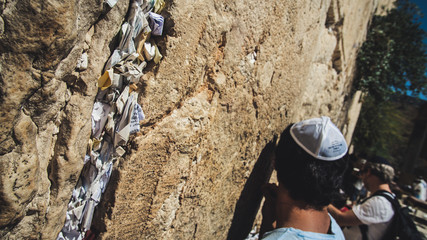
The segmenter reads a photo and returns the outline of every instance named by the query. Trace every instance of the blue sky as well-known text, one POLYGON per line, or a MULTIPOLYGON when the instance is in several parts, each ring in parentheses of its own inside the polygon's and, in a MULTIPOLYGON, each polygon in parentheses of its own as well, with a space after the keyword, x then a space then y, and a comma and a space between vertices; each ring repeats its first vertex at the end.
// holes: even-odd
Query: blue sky
MULTIPOLYGON (((421 18, 421 28, 424 29, 425 32, 427 32, 427 0, 409 0, 412 2, 418 5, 418 6, 421 10, 424 16, 425 17, 421 18)), ((424 100, 427 100, 427 97, 423 95, 421 95, 421 93, 419 97, 424 100)), ((423 42, 427 45, 427 38, 424 38, 423 42)), ((409 95, 412 93, 408 92, 409 95)))
MULTIPOLYGON (((421 28, 423 28, 427 33, 427 1, 425 0, 411 0, 411 2, 412 2, 418 5, 418 6, 421 10, 424 16, 421 20, 421 28)), ((424 41, 427 45, 427 40, 425 37, 424 41)))

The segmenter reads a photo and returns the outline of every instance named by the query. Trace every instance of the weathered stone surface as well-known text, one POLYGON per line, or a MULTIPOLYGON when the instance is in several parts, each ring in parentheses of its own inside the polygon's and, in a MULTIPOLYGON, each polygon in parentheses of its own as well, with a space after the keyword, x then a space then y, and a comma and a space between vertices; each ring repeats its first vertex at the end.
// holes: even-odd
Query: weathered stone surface
POLYGON ((0 118, 0 168, 3 173, 0 177, 0 202, 2 206, 0 212, 0 237, 10 239, 30 239, 34 238, 53 239, 62 227, 67 204, 83 164, 83 159, 90 134, 90 116, 97 88, 96 83, 104 65, 115 45, 114 38, 124 19, 128 8, 128 2, 121 1, 112 9, 105 5, 102 0, 88 2, 76 0, 66 2, 51 0, 30 1, 20 0, 18 1, 2 1, 1 9, 0 56, 0 80, 1 84, 0 97, 1 111, 0 118), (77 59, 86 51, 89 59, 88 69, 81 71, 76 70, 77 59))
MULTIPOLYGON (((254 165, 264 147, 290 123, 305 118, 327 114, 342 128, 347 124, 346 115, 356 52, 363 41, 368 23, 378 3, 371 1, 294 1, 288 2, 266 1, 261 4, 255 1, 197 1, 190 3, 177 0, 168 11, 174 24, 174 34, 166 38, 165 58, 155 73, 146 77, 146 84, 141 101, 148 117, 143 134, 135 139, 134 151, 120 166, 118 180, 108 204, 103 224, 97 229, 104 231, 103 238, 126 238, 134 236, 150 239, 225 239, 242 239, 244 235, 236 236, 230 227, 235 216, 236 202, 243 193, 242 189, 253 171, 254 165)), ((257 192, 256 183, 253 188, 246 186, 250 191, 257 192)), ((245 209, 256 213, 257 209, 245 209)), ((258 174, 268 174, 267 170, 258 174)), ((261 177, 262 182, 269 178, 261 177)), ((246 223, 252 224, 249 218, 246 223)))
MULTIPOLYGON (((264 1, 240 0, 198 1, 172 0, 161 14, 166 17, 164 36, 155 38, 164 57, 159 66, 149 65, 139 85, 139 101, 147 117, 142 126, 142 132, 127 147, 130 154, 117 162, 108 188, 94 219, 94 229, 101 232, 101 238, 181 239, 242 238, 233 228, 250 229, 260 201, 259 185, 269 179, 271 172, 269 154, 277 136, 289 123, 312 116, 329 115, 342 129, 348 129, 347 110, 356 53, 363 41, 368 23, 382 1, 372 0, 264 1), (247 219, 237 216, 243 212, 249 212, 247 219), (246 201, 255 201, 255 204, 237 204, 246 201), (267 157, 259 156, 264 149, 267 157)), ((66 207, 83 165, 83 159, 90 134, 90 116, 97 88, 96 83, 109 56, 118 44, 115 37, 127 13, 129 1, 121 0, 111 9, 101 1, 16 0, 0 2, 0 168, 0 237, 7 239, 54 239, 63 225, 66 207), (78 59, 84 52, 88 57, 88 68, 76 69, 78 59)))
POLYGON ((0 224, 4 225, 10 222, 7 220, 15 221, 23 216, 25 207, 32 199, 37 191, 36 186, 39 169, 39 160, 37 155, 36 142, 37 129, 36 125, 32 122, 30 117, 21 112, 20 116, 15 124, 13 131, 16 143, 17 142, 21 144, 11 152, 2 156, 1 163, 1 169, 3 174, 9 178, 8 181, 3 182, 1 191, 3 195, 2 202, 3 210, 0 216, 0 224))

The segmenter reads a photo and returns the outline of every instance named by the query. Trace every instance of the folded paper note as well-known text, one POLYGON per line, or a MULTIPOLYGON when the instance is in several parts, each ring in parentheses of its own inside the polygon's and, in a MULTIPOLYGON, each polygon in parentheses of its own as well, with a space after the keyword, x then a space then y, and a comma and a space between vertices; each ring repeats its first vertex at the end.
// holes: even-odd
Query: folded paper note
POLYGON ((92 136, 97 139, 99 139, 106 123, 108 114, 109 114, 111 107, 110 105, 100 102, 95 102, 94 107, 92 113, 92 136))
POLYGON ((165 6, 165 1, 163 0, 155 0, 154 7, 153 11, 156 13, 160 13, 163 9, 165 6))
POLYGON ((164 19, 161 15, 151 12, 149 12, 150 23, 149 25, 151 29, 152 35, 161 36, 163 31, 164 19))
POLYGON ((79 58, 77 62, 77 64, 76 68, 80 71, 86 70, 88 67, 88 55, 85 51, 79 58))
POLYGON ((106 71, 105 71, 103 75, 98 79, 98 87, 102 90, 104 90, 111 86, 112 82, 111 78, 113 78, 114 71, 112 70, 114 69, 110 69, 106 71))
POLYGON ((116 4, 118 1, 119 0, 105 0, 105 2, 110 6, 108 7, 113 8, 116 4))

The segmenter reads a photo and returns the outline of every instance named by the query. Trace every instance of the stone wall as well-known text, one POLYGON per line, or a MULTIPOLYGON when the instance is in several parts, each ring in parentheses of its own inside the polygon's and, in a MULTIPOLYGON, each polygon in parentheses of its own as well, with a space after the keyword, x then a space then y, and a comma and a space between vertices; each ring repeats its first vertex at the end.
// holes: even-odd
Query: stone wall
MULTIPOLYGON (((142 124, 142 132, 130 142, 126 157, 117 161, 107 190, 95 216, 94 228, 103 238, 184 239, 238 238, 233 229, 240 221, 250 230, 251 218, 255 217, 260 199, 259 186, 270 178, 270 152, 276 138, 289 123, 310 117, 328 115, 345 132, 349 124, 346 118, 356 54, 364 39, 369 21, 382 2, 371 0, 262 1, 200 1, 170 0, 162 14, 166 18, 164 35, 158 39, 160 50, 164 57, 159 65, 149 65, 139 85, 139 100, 147 118, 142 124), (247 212, 252 217, 243 221, 239 214, 247 212)), ((0 237, 7 239, 54 239, 62 227, 68 202, 81 170, 91 129, 90 117, 97 88, 96 82, 109 56, 118 44, 116 35, 127 14, 129 1, 120 0, 112 9, 101 0, 91 1, 24 0, 4 1, 0 1, 0 112, 0 205, 0 237), (83 52, 88 54, 89 64, 86 70, 76 69, 77 60, 83 52)))

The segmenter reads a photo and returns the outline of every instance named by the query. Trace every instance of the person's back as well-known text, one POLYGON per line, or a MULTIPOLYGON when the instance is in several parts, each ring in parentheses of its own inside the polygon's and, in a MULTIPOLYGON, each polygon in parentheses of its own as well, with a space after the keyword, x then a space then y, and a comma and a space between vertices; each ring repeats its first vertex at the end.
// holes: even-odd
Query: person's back
POLYGON ((426 201, 427 197, 427 183, 423 180, 425 179, 420 178, 418 180, 417 178, 417 183, 415 187, 414 186, 415 197, 423 201, 426 201))
POLYGON ((378 157, 374 157, 368 161, 361 173, 361 177, 366 188, 371 192, 373 196, 366 199, 359 204, 355 205, 350 211, 343 213, 331 205, 328 208, 329 212, 334 216, 340 226, 344 227, 343 231, 346 238, 354 240, 371 239, 373 240, 380 239, 386 234, 390 227, 393 219, 394 213, 393 206, 385 197, 375 193, 382 192, 389 195, 390 197, 395 198, 394 194, 391 191, 388 183, 390 183, 394 175, 394 171, 390 164, 385 159, 378 157))
POLYGON ((363 239, 363 231, 367 231, 366 232, 367 239, 381 239, 382 237, 389 227, 392 221, 394 214, 393 208, 391 204, 388 200, 381 196, 374 196, 366 201, 354 206, 352 210, 355 214, 362 224, 366 225, 366 230, 363 230, 364 227, 360 228, 358 224, 358 226, 347 227, 343 229, 344 236, 348 239, 361 240, 363 239))
POLYGON ((343 136, 327 116, 303 121, 290 126, 283 132, 277 147, 275 165, 279 186, 271 184, 264 189, 264 194, 266 198, 262 211, 263 217, 260 236, 264 239, 344 239, 341 229, 328 213, 326 208, 330 202, 340 197, 339 191, 347 164, 346 154, 347 150, 347 145, 343 136))

